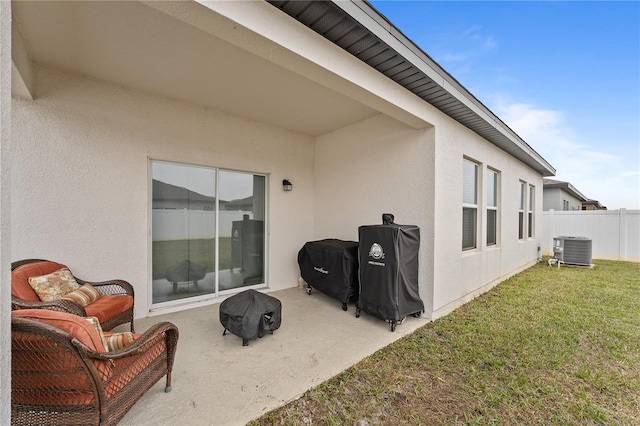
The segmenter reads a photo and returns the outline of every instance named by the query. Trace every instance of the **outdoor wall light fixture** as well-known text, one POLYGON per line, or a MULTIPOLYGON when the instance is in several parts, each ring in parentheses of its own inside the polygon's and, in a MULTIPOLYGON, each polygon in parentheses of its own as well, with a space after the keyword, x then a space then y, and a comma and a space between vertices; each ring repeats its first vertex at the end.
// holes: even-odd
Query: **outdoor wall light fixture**
POLYGON ((282 180, 283 190, 287 192, 292 191, 292 183, 287 179, 282 180))

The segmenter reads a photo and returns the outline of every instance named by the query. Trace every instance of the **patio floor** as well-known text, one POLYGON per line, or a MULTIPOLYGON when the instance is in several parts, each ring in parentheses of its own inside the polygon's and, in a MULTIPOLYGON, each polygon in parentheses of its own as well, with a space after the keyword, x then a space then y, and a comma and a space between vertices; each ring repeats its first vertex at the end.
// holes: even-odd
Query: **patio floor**
POLYGON ((302 287, 268 293, 282 301, 282 326, 273 334, 250 342, 249 346, 242 347, 242 338, 229 334, 222 336, 223 328, 219 321, 219 304, 158 316, 136 320, 136 331, 141 332, 159 321, 170 321, 179 328, 180 335, 172 379, 172 392, 164 394, 164 379, 151 388, 121 421, 119 425, 243 425, 266 412, 302 395, 306 390, 324 381, 399 338, 427 323, 427 319, 418 319, 410 316, 391 333, 387 323, 365 313, 355 319, 355 307, 350 304, 348 312, 341 311, 341 303, 315 290, 310 297, 302 287))

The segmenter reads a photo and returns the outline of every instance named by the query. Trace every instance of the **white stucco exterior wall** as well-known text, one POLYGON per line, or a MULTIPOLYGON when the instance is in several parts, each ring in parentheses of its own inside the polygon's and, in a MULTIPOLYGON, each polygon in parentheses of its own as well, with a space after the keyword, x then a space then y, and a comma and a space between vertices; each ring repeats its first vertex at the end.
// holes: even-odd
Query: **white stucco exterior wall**
POLYGON ((314 146, 311 138, 273 126, 214 111, 55 71, 39 68, 37 74, 38 98, 33 101, 12 99, 12 135, 15 142, 15 165, 12 169, 11 214, 16 218, 11 227, 12 236, 11 259, 46 258, 67 264, 78 277, 90 280, 118 278, 132 282, 136 292, 135 317, 147 316, 150 305, 147 286, 149 282, 150 198, 149 158, 269 174, 268 199, 269 228, 267 262, 268 283, 273 290, 297 285, 299 273, 295 255, 304 242, 314 238, 314 146), (294 191, 283 193, 281 182, 286 177, 294 182, 294 191))
POLYGON ((362 225, 382 224, 382 213, 394 213, 396 223, 420 226, 421 234, 419 280, 420 294, 425 304, 426 315, 430 315, 433 290, 433 274, 434 168, 434 127, 416 130, 391 118, 381 115, 317 138, 315 170, 316 218, 315 239, 333 238, 358 241, 358 227, 362 225))
POLYGON ((11 417, 10 405, 11 395, 11 337, 10 314, 11 310, 10 297, 10 267, 11 257, 10 253, 11 229, 10 192, 11 188, 9 171, 11 162, 10 154, 11 138, 11 9, 11 3, 3 1, 0 4, 0 302, 0 356, 0 421, 8 423, 11 417))
POLYGON ((542 194, 543 180, 540 174, 448 117, 443 117, 443 122, 436 124, 435 197, 436 208, 434 228, 435 232, 434 308, 433 319, 442 316, 517 272, 533 264, 538 259, 539 236, 543 235, 541 230, 542 194), (462 252, 462 167, 465 156, 479 164, 479 190, 478 227, 480 231, 476 250, 462 252), (486 247, 486 202, 485 173, 488 166, 500 172, 499 182, 498 245, 486 247), (521 181, 535 187, 534 237, 518 240, 518 217, 521 181))
POLYGON ((423 115, 436 125, 425 130, 416 130, 382 115, 318 138, 316 146, 316 214, 315 239, 334 238, 357 240, 357 229, 359 225, 380 223, 382 212, 394 213, 397 223, 415 224, 421 227, 420 278, 420 293, 425 303, 427 317, 436 319, 475 297, 504 279, 529 266, 537 260, 541 228, 542 176, 460 124, 426 106, 423 115), (462 234, 462 163, 465 156, 481 164, 478 250, 463 252, 461 248, 462 234), (499 245, 486 248, 484 172, 488 166, 500 172, 499 207, 499 245), (518 241, 518 213, 521 181, 534 186, 536 195, 534 238, 518 241))

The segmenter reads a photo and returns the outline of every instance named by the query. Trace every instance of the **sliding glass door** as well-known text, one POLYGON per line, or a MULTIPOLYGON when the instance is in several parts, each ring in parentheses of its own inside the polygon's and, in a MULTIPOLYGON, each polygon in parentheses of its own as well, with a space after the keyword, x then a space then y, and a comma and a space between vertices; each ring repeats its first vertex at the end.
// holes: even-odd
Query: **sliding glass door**
POLYGON ((200 300, 215 296, 222 291, 233 292, 248 286, 264 285, 265 281, 265 207, 266 176, 250 173, 155 161, 152 164, 152 284, 151 292, 153 305, 174 304, 176 300, 187 299, 200 300))
POLYGON ((219 207, 219 248, 220 252, 219 267, 219 290, 226 290, 251 285, 264 283, 264 251, 265 177, 251 174, 220 170, 219 175, 221 201, 219 207))

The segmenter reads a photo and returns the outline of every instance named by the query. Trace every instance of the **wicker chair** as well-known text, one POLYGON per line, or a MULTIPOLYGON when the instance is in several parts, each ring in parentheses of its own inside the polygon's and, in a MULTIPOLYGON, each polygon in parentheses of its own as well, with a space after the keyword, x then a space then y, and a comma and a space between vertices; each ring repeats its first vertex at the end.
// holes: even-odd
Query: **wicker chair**
POLYGON ((74 277, 80 285, 91 284, 103 295, 95 301, 83 307, 75 301, 61 299, 43 303, 28 282, 28 277, 46 275, 67 266, 51 261, 39 259, 29 259, 14 262, 11 266, 12 274, 11 282, 12 304, 12 310, 21 309, 47 309, 71 313, 82 317, 91 316, 97 317, 104 331, 108 331, 119 325, 130 322, 131 331, 134 332, 134 290, 131 284, 122 280, 114 280, 99 282, 90 282, 74 277))
POLYGON ((157 382, 166 375, 165 393, 171 391, 171 375, 179 333, 176 327, 169 322, 158 323, 141 335, 135 335, 136 339, 126 347, 109 352, 104 351, 96 330, 86 319, 67 313, 40 309, 12 311, 11 425, 116 425, 136 402, 157 382))

